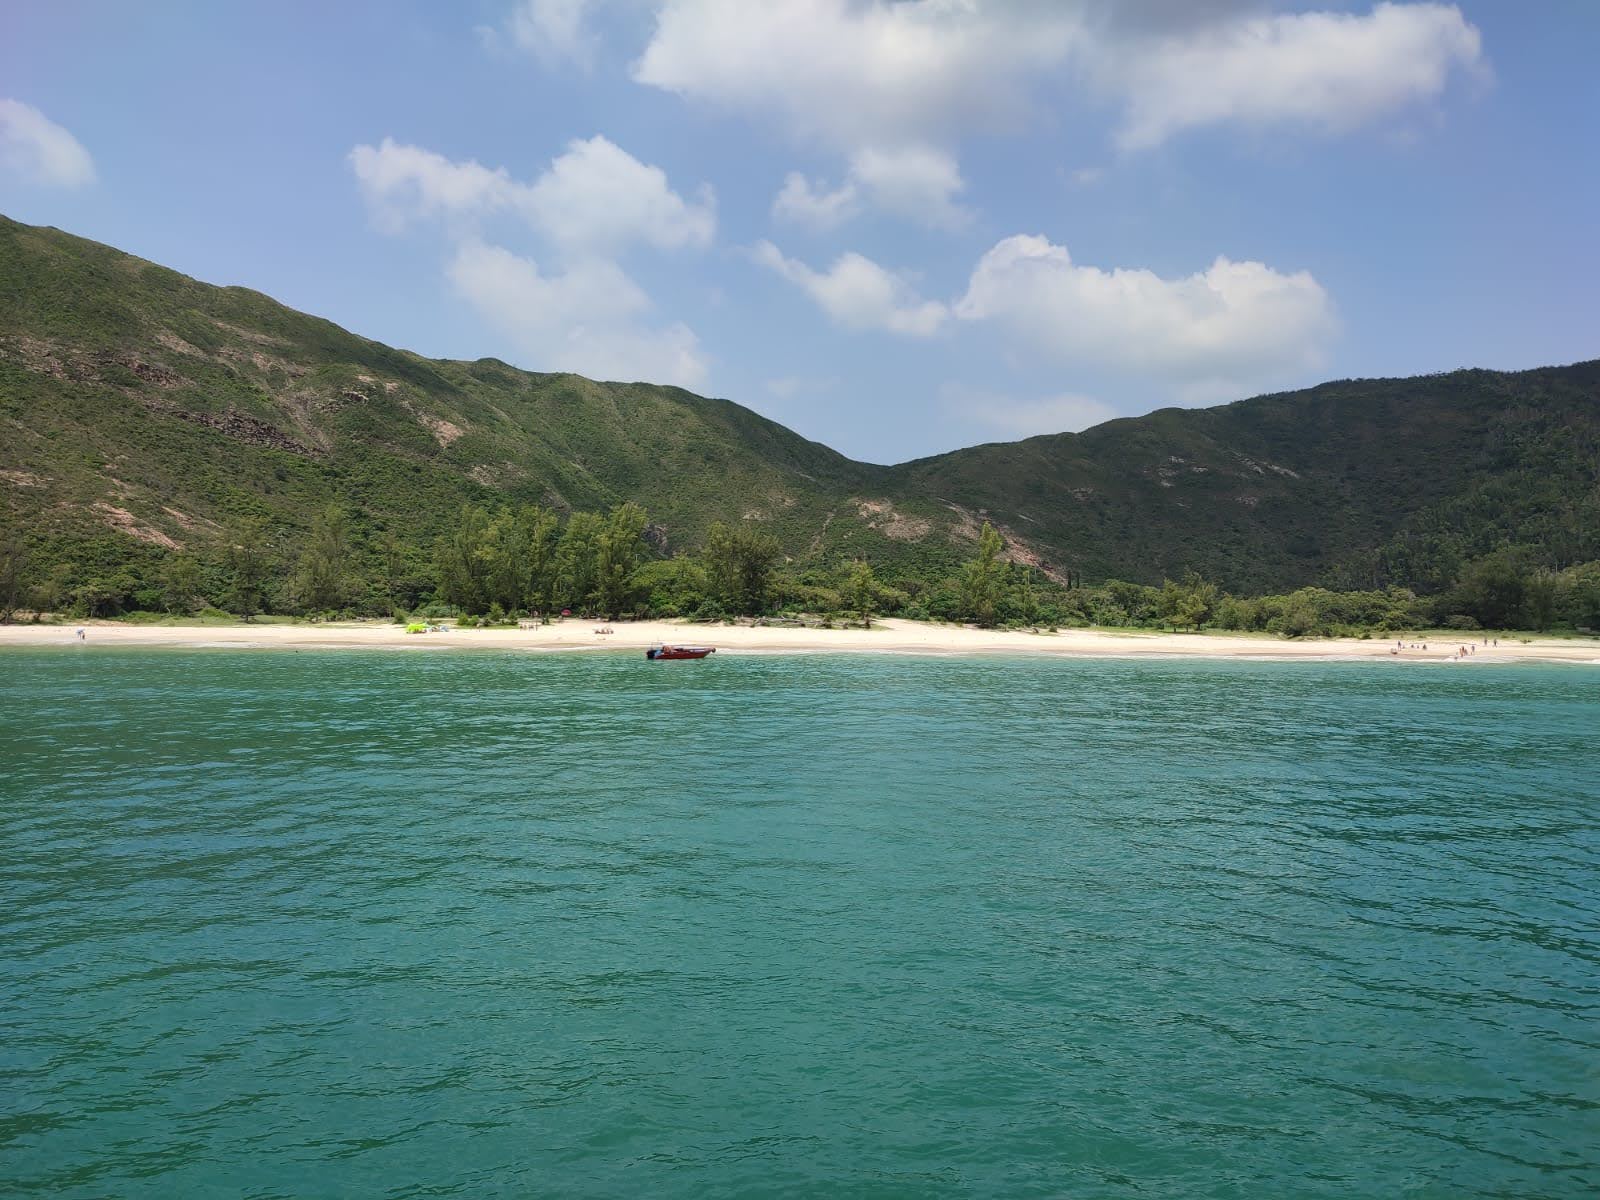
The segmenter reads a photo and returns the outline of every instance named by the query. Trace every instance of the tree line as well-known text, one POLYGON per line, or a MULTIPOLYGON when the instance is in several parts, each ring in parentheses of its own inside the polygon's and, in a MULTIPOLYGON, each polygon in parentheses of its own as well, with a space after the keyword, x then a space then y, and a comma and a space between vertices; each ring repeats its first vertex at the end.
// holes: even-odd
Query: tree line
POLYGON ((357 530, 344 508, 328 504, 289 545, 262 520, 241 520, 210 554, 99 547, 87 569, 35 554, 14 534, 0 537, 0 620, 23 612, 112 617, 130 612, 323 615, 448 616, 491 622, 566 612, 608 618, 659 616, 705 619, 785 613, 869 622, 878 615, 1024 628, 1075 626, 1237 630, 1295 637, 1445 627, 1461 629, 1600 629, 1600 562, 1581 563, 1558 572, 1537 567, 1526 553, 1509 547, 1467 563, 1449 586, 1427 596, 1399 587, 1355 591, 1308 587, 1277 595, 1235 596, 1193 573, 1157 586, 1114 580, 1087 587, 1072 576, 1053 578, 1011 555, 998 531, 984 525, 971 558, 954 569, 880 578, 866 561, 793 563, 785 559, 775 538, 755 524, 713 524, 694 551, 664 556, 642 507, 630 501, 605 512, 561 513, 538 505, 462 508, 430 547, 403 539, 392 530, 357 530))

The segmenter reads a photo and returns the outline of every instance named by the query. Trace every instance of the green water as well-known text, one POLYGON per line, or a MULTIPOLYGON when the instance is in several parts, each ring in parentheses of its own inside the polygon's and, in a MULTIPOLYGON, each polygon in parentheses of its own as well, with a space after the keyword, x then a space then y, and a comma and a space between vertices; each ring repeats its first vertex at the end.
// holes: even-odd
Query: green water
POLYGON ((640 655, 111 651, 91 648, 0 653, 0 1192, 60 1196, 590 1196, 1579 1197, 1600 1191, 1600 668, 720 656, 705 663, 647 664, 640 655))

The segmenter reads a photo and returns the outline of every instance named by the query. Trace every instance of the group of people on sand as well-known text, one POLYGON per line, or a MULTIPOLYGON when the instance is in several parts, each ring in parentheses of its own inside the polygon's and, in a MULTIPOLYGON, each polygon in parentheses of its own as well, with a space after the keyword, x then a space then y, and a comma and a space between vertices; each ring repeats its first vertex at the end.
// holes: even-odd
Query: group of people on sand
MULTIPOLYGON (((1397 657, 1403 649, 1419 649, 1425 651, 1429 649, 1428 642, 1406 644, 1402 639, 1397 641, 1394 647, 1390 649, 1390 654, 1397 657)), ((1477 645, 1471 642, 1458 645, 1456 653, 1453 657, 1460 659, 1468 658, 1476 653, 1477 645)), ((1486 648, 1491 646, 1498 647, 1498 639, 1485 637, 1482 641, 1482 645, 1486 648)))

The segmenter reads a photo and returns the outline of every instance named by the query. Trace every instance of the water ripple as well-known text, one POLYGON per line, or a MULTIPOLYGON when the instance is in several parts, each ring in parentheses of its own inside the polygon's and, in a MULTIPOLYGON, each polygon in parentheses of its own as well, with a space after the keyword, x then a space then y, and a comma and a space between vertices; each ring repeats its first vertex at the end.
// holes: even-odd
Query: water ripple
POLYGON ((610 1195, 1582 1196, 1600 1192, 1600 702, 1590 672, 1545 666, 1397 672, 1390 665, 745 657, 664 669, 621 655, 12 651, 0 663, 0 1190, 21 1196, 610 1195))

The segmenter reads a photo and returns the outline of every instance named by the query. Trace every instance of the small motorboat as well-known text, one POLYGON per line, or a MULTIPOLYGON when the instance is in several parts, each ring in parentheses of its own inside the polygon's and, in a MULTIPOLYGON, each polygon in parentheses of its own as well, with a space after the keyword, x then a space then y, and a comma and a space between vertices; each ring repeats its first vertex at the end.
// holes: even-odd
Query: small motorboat
POLYGON ((702 659, 715 652, 712 647, 661 645, 647 649, 645 654, 648 660, 664 660, 702 659))

